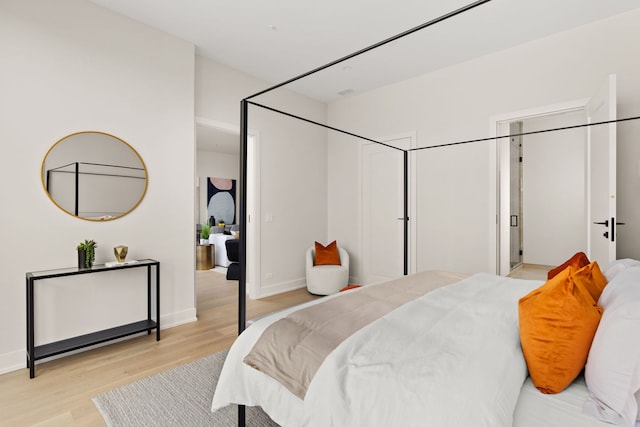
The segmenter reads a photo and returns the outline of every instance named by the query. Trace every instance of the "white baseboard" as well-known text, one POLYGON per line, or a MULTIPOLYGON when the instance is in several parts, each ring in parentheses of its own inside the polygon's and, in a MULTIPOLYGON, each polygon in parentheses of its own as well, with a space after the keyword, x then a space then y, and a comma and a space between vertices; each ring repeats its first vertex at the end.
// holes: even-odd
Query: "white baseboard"
MULTIPOLYGON (((249 292, 249 297, 253 299, 259 299, 306 287, 306 278, 301 278, 290 281, 274 284, 267 286, 260 287, 258 295, 252 295, 249 292)), ((350 284, 357 283, 355 284, 360 284, 358 276, 350 276, 349 281, 350 284)))
MULTIPOLYGON (((14 351, 8 353, 0 354, 0 374, 2 374, 22 369, 26 369, 26 347, 25 349, 14 351)), ((197 320, 196 313, 196 309, 192 308, 184 311, 167 315, 162 315, 160 320, 161 330, 192 322, 197 320)), ((133 335, 72 351, 41 360, 35 362, 37 366, 40 363, 48 361, 97 348, 103 346, 133 338, 147 334, 145 331, 141 333, 133 335)))
POLYGON ((161 330, 197 321, 196 310, 195 308, 191 308, 183 311, 160 316, 161 317, 160 322, 161 326, 161 330))
POLYGON ((26 350, 23 349, 7 353, 0 354, 0 374, 2 374, 26 368, 26 350))
POLYGON ((263 286, 259 288, 259 294, 254 296, 255 295, 249 295, 253 299, 259 299, 275 295, 294 290, 306 287, 306 283, 304 278, 300 278, 291 281, 274 284, 267 286, 263 286))

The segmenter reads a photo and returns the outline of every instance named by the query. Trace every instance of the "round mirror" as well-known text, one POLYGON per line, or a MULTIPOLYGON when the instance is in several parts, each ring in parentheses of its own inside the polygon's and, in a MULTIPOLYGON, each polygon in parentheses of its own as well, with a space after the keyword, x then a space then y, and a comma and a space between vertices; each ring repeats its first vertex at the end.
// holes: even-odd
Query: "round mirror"
POLYGON ((52 201, 65 212, 79 218, 94 221, 102 221, 116 219, 129 213, 140 203, 146 192, 148 179, 146 167, 140 155, 127 143, 119 138, 103 132, 88 131, 71 134, 59 140, 49 149, 42 162, 41 175, 43 186, 52 201))

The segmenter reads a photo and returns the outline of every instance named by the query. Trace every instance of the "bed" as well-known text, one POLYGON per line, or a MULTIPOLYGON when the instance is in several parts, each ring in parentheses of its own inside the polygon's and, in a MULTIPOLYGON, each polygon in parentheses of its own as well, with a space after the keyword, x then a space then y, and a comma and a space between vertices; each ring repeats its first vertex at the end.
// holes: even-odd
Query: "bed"
MULTIPOLYGON (((601 421, 609 415, 600 413, 600 420, 586 409, 593 396, 589 394, 585 375, 581 373, 560 393, 542 394, 529 376, 522 350, 518 316, 519 301, 544 286, 544 281, 512 279, 485 273, 468 276, 454 273, 428 271, 381 284, 354 289, 273 314, 258 320, 245 330, 231 348, 221 374, 212 403, 213 411, 232 403, 262 407, 277 424, 285 426, 371 426, 375 425, 492 426, 583 426, 634 425, 638 406, 633 409, 632 421, 620 418, 601 421), (395 305, 367 318, 369 312, 358 307, 389 300, 389 291, 395 305), (283 331, 292 329, 289 319, 297 317, 302 329, 293 333, 299 337, 292 340, 283 331), (335 330, 340 337, 334 340, 335 330)), ((623 260, 608 268, 611 291, 603 292, 599 302, 611 309, 600 325, 607 335, 593 338, 599 349, 609 348, 598 362, 607 367, 604 374, 609 378, 612 356, 618 370, 629 366, 629 381, 635 389, 639 388, 636 363, 640 355, 637 343, 630 349, 610 341, 616 303, 624 300, 626 321, 623 329, 631 334, 630 321, 638 328, 639 314, 632 314, 632 321, 626 315, 638 312, 640 298, 630 297, 640 286, 640 262, 623 260), (623 351, 628 353, 628 362, 616 355, 623 351), (620 274, 613 281, 616 268, 620 274)), ((587 370, 596 388, 599 374, 587 364, 587 370)), ((631 392, 632 403, 638 403, 631 392)), ((604 396, 612 395, 609 388, 604 396)))
MULTIPOLYGON (((558 390, 539 382, 538 368, 531 370, 528 340, 521 339, 532 331, 521 327, 521 301, 535 301, 539 294, 546 295, 548 282, 511 279, 483 272, 462 278, 455 273, 432 271, 409 275, 409 154, 429 149, 492 141, 528 133, 488 137, 413 148, 405 150, 253 101, 257 97, 480 6, 491 0, 479 0, 431 21, 250 96, 241 101, 241 132, 240 230, 247 230, 247 168, 249 105, 349 136, 396 150, 403 156, 404 171, 403 210, 400 219, 404 227, 404 278, 383 284, 369 285, 261 318, 246 328, 246 264, 247 232, 241 233, 238 325, 239 337, 229 352, 212 401, 212 411, 234 403, 240 405, 239 426, 245 426, 243 405, 261 406, 277 424, 288 426, 375 426, 379 425, 490 426, 592 426, 636 424, 639 382, 640 336, 628 339, 632 331, 639 331, 636 314, 640 312, 632 283, 640 282, 640 276, 617 281, 625 285, 607 285, 602 298, 580 294, 579 301, 592 303, 575 308, 588 314, 589 322, 579 323, 580 329, 590 329, 591 337, 581 337, 579 372, 562 370, 562 379, 572 378, 558 390), (361 317, 343 318, 345 306, 358 311, 362 304, 384 307, 377 314, 363 313, 361 317), (308 331, 294 328, 316 323, 336 326, 308 332, 315 339, 305 342, 308 331), (277 329, 284 324, 284 330, 293 328, 299 342, 277 329), (376 301, 367 298, 380 291, 385 297, 376 301), (396 305, 383 303, 402 294, 396 305), (333 302, 343 306, 343 311, 334 311, 333 302), (405 285, 414 289, 410 292, 400 291, 405 285), (329 316, 317 321, 319 312, 329 316), (415 291, 412 298, 402 298, 415 291)), ((611 130, 618 123, 640 117, 581 123, 571 128, 605 125, 611 130)), ((556 281, 571 283, 573 272, 564 268, 556 281)), ((556 345, 552 349, 572 353, 573 346, 556 345)), ((571 321, 561 327, 571 331, 571 321)), ((640 275, 640 268, 627 268, 640 275)), ((537 366, 546 366, 543 356, 537 366)), ((532 306, 554 307, 553 303, 532 306)), ((561 127, 540 132, 561 131, 561 127)))

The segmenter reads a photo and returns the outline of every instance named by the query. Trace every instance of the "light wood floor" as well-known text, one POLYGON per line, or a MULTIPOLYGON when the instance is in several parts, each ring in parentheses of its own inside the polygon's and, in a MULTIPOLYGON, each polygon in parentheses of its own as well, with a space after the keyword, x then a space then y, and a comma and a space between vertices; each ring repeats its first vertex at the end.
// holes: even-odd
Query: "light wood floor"
POLYGON ((549 266, 533 264, 523 264, 512 271, 508 276, 514 278, 520 279, 535 280, 546 280, 548 271, 554 267, 549 266))
MULTIPOLYGON (((91 400, 93 396, 134 381, 175 367, 229 347, 237 335, 237 281, 226 281, 224 275, 211 271, 196 271, 197 305, 198 321, 161 331, 161 341, 155 341, 155 334, 135 338, 36 365, 36 377, 30 380, 27 368, 0 376, 0 426, 36 426, 41 427, 66 426, 105 426, 104 421, 91 400)), ((253 318, 316 298, 303 289, 259 300, 247 300, 247 318, 253 318)))

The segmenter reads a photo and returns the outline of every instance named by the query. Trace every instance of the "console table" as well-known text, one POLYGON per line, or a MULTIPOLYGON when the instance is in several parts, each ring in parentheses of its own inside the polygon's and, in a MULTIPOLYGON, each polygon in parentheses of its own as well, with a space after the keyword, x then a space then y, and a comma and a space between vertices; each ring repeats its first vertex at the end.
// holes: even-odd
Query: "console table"
POLYGON ((30 379, 35 377, 35 361, 96 344, 101 343, 146 331, 150 335, 152 330, 156 328, 156 340, 160 340, 160 262, 152 259, 144 259, 137 262, 114 266, 108 266, 104 264, 95 265, 90 268, 69 268, 32 272, 26 273, 27 311, 27 366, 30 370, 30 379), (147 268, 147 319, 83 335, 41 345, 35 346, 35 312, 34 308, 35 282, 39 280, 105 272, 110 272, 142 267, 147 268), (155 267, 155 297, 156 321, 152 320, 151 316, 152 312, 152 267, 155 267))

